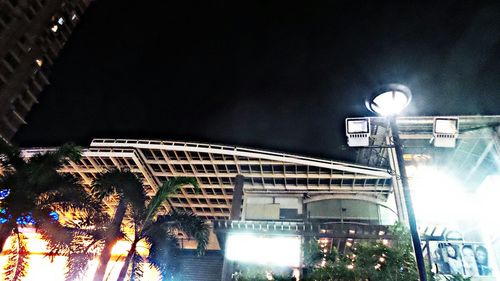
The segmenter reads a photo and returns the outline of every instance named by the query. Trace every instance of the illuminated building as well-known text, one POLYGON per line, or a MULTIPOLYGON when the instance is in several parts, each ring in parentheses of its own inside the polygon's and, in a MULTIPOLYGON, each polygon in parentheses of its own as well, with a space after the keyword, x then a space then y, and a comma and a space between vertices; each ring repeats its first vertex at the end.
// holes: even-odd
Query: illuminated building
MULTIPOLYGON (((322 248, 326 250, 336 246, 342 251, 354 246, 364 239, 383 239, 384 243, 392 238, 387 226, 398 219, 402 220, 398 178, 385 122, 379 118, 373 118, 371 124, 371 148, 358 149, 358 165, 238 147, 195 143, 143 140, 109 139, 95 139, 84 152, 80 162, 69 162, 61 171, 74 175, 88 186, 98 174, 110 169, 129 169, 143 179, 145 188, 151 195, 163 180, 176 176, 195 177, 200 184, 201 192, 196 194, 191 186, 186 186, 164 207, 191 211, 212 221, 214 231, 210 240, 209 251, 212 255, 201 261, 189 255, 183 256, 183 266, 189 273, 203 272, 204 276, 222 274, 224 280, 228 280, 235 264, 228 259, 257 263, 263 261, 261 251, 258 260, 251 260, 257 250, 269 249, 270 253, 274 250, 291 259, 281 261, 296 269, 296 242, 305 237, 318 237, 322 248), (244 250, 246 254, 244 258, 236 256, 244 250), (223 263, 221 255, 224 250, 226 255, 223 263), (232 248, 235 244, 246 248, 232 248)), ((439 169, 420 169, 437 166, 449 169, 465 186, 465 191, 474 192, 482 182, 487 194, 492 194, 492 176, 500 172, 500 144, 498 136, 499 117, 460 116, 460 132, 455 149, 433 147, 431 142, 433 117, 399 117, 400 136, 404 141, 404 159, 407 166, 411 186, 419 187, 417 171, 425 171, 426 179, 437 184, 425 183, 434 190, 419 188, 413 191, 425 191, 423 195, 415 194, 414 201, 422 241, 431 245, 444 239, 451 240, 458 238, 467 241, 496 241, 488 250, 498 252, 498 230, 488 229, 491 238, 484 239, 477 230, 478 217, 489 217, 471 211, 469 216, 448 214, 449 221, 432 221, 444 216, 431 215, 429 219, 422 210, 441 212, 443 207, 451 208, 458 200, 459 188, 445 181, 446 177, 439 169), (447 192, 443 195, 438 188, 447 192)), ((467 205, 478 206, 488 201, 483 200, 478 203, 471 200, 455 207, 470 211, 467 205)), ((191 249, 196 245, 185 236, 182 248, 191 249)), ((47 149, 24 149, 26 157, 47 149)), ((198 280, 196 276, 190 276, 191 280, 198 280)), ((221 280, 215 277, 204 280, 221 280)), ((431 255, 426 249, 423 254, 431 255)))
POLYGON ((44 86, 49 84, 48 76, 50 68, 60 51, 68 40, 71 33, 89 4, 91 0, 6 0, 0 2, 0 136, 7 140, 11 139, 21 125, 26 123, 25 117, 35 103, 44 86))
MULTIPOLYGON (((314 226, 324 226, 325 233, 332 231, 325 222, 333 222, 342 223, 352 221, 378 225, 392 224, 398 218, 390 201, 392 190, 392 177, 385 169, 368 167, 360 165, 311 158, 288 154, 221 145, 147 140, 101 139, 94 139, 89 148, 84 150, 82 159, 78 162, 70 162, 62 168, 60 172, 69 173, 81 179, 82 183, 89 185, 98 174, 111 169, 130 170, 144 181, 144 188, 152 195, 161 183, 171 177, 185 176, 195 177, 200 184, 201 192, 195 193, 191 186, 184 186, 177 195, 171 197, 166 209, 171 208, 191 211, 200 216, 212 220, 215 232, 210 239, 209 250, 219 251, 225 247, 226 232, 232 232, 231 227, 238 228, 236 221, 244 221, 250 228, 253 222, 262 222, 261 227, 276 227, 282 222, 291 223, 296 239, 306 232, 313 233, 304 229, 305 221, 314 221, 314 226)), ((47 149, 26 149, 22 152, 28 157, 47 149)), ((220 272, 216 280, 220 280, 222 261, 220 257, 212 268, 220 272)), ((185 239, 182 244, 187 249, 196 247, 191 240, 185 239)), ((363 235, 362 230, 356 229, 358 234, 363 235)), ((314 228, 314 234, 318 233, 319 229, 314 228)), ((193 275, 190 280, 199 280, 193 275)), ((280 230, 269 234, 279 234, 280 230)), ((380 232, 377 227, 373 231, 380 232)), ((205 268, 208 261, 204 260, 205 268)))

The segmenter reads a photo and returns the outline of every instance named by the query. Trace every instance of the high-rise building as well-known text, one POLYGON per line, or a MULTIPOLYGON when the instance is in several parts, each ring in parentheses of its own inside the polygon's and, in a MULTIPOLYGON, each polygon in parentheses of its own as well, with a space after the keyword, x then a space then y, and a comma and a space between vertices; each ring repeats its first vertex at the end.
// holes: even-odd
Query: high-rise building
POLYGON ((25 117, 35 103, 42 89, 49 83, 48 74, 50 67, 70 36, 72 31, 89 4, 91 0, 0 0, 0 136, 7 140, 11 139, 21 125, 26 124, 25 117))

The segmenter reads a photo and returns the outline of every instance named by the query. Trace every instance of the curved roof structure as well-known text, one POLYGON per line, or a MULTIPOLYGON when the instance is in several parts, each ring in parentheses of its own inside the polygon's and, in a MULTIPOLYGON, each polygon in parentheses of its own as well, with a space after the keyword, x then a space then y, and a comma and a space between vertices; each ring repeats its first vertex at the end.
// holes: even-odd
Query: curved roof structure
MULTIPOLYGON (((229 218, 235 177, 239 174, 245 176, 244 189, 245 193, 283 193, 296 194, 313 193, 365 198, 385 202, 392 189, 392 176, 384 169, 286 154, 237 147, 196 143, 147 140, 117 139, 94 139, 88 149, 84 150, 82 159, 77 163, 69 162, 61 171, 80 177, 83 183, 89 185, 98 174, 108 169, 129 169, 143 179, 145 188, 151 195, 161 183, 171 177, 185 176, 194 177, 200 182, 201 192, 196 194, 191 186, 184 186, 180 193, 170 199, 170 206, 178 209, 189 210, 208 219, 222 219, 229 218)), ((28 155, 41 151, 38 149, 28 149, 23 152, 28 155)))

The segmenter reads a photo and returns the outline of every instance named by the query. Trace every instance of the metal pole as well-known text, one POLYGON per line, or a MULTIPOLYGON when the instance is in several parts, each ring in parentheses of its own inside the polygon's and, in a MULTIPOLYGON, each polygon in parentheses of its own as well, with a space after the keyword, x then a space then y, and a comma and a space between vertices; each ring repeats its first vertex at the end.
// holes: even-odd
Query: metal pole
POLYGON ((426 271, 422 249, 419 235, 418 234, 416 221, 412 203, 408 180, 407 176, 404 162, 402 146, 401 141, 399 135, 399 130, 394 116, 390 116, 389 121, 391 128, 393 139, 394 146, 396 151, 396 155, 399 168, 401 181, 403 186, 403 191, 405 202, 406 207, 408 215, 408 220, 417 264, 420 280, 421 281, 427 281, 426 271))

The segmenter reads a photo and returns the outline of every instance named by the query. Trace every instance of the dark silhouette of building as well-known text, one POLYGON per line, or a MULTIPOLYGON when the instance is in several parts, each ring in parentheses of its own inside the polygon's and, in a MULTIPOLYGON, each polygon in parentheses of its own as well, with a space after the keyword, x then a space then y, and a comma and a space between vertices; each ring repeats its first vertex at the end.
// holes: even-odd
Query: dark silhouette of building
POLYGON ((0 0, 0 136, 7 140, 11 139, 21 125, 26 124, 25 117, 35 103, 44 86, 49 85, 48 74, 50 67, 70 36, 72 31, 89 4, 91 0, 0 0))

